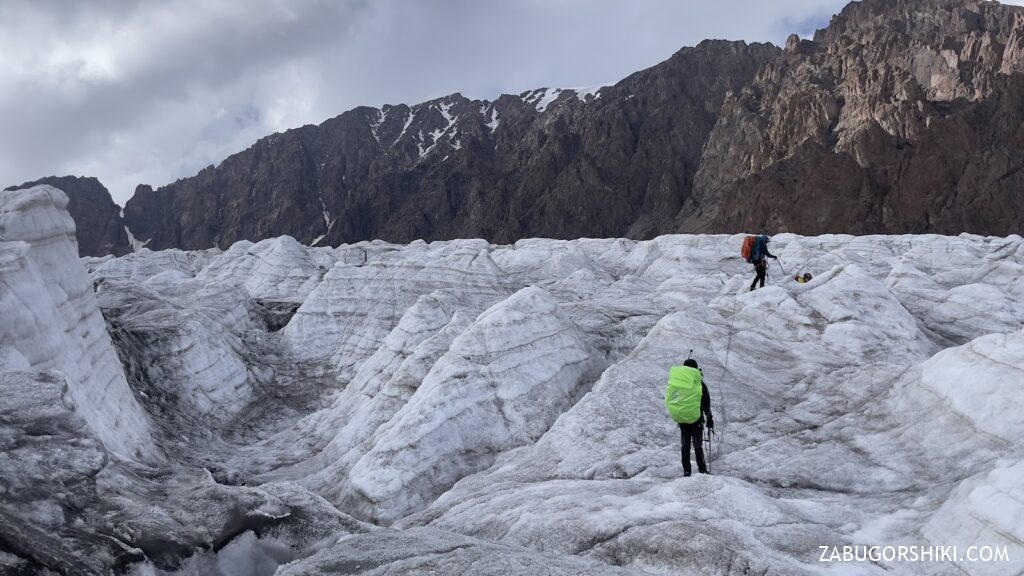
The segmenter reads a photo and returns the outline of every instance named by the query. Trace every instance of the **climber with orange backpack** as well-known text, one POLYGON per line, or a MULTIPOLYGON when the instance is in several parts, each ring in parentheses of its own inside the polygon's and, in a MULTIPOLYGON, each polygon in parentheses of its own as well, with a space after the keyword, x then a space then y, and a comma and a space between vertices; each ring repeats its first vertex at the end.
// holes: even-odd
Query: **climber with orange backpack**
POLYGON ((758 283, 760 283, 760 287, 764 287, 767 270, 767 265, 766 258, 778 259, 768 251, 769 236, 763 235, 755 236, 747 235, 741 249, 741 256, 745 258, 747 262, 754 265, 755 277, 750 287, 750 291, 755 290, 758 283))

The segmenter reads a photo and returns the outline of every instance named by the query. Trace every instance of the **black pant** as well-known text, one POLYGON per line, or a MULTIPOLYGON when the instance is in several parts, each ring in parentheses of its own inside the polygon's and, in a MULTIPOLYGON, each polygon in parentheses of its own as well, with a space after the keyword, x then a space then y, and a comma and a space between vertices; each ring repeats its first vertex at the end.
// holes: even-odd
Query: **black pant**
POLYGON ((759 281, 762 289, 765 285, 765 281, 767 270, 767 265, 766 261, 762 260, 755 263, 754 266, 756 275, 754 280, 751 285, 750 290, 754 290, 759 281))
POLYGON ((703 422, 699 421, 692 424, 679 423, 682 441, 682 463, 685 477, 691 475, 690 449, 692 444, 695 457, 697 462, 698 472, 703 473, 707 473, 707 469, 704 457, 703 446, 703 422))

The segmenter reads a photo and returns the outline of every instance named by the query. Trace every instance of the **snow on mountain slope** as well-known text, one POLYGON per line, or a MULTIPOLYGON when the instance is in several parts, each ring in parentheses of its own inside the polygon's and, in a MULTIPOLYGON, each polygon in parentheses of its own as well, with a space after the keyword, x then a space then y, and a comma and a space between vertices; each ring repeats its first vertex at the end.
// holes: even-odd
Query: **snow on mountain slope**
POLYGON ((150 460, 159 458, 159 453, 151 437, 148 419, 129 389, 93 295, 91 283, 78 256, 74 222, 66 211, 68 200, 64 193, 46 184, 25 190, 0 192, 0 268, 0 319, 0 370, 60 370, 68 381, 69 390, 82 417, 109 450, 128 458, 150 460))
MULTIPOLYGON (((370 242, 333 249, 302 247, 287 237, 200 253, 144 251, 116 259, 86 259, 102 310, 133 390, 152 418, 154 438, 173 462, 165 469, 138 470, 99 464, 101 482, 78 496, 82 510, 120 509, 123 527, 107 527, 97 513, 71 535, 32 527, 55 526, 56 487, 31 496, 25 487, 58 469, 71 481, 92 475, 88 441, 68 432, 49 435, 40 447, 76 443, 86 452, 49 450, 45 467, 19 466, 5 454, 0 467, 21 486, 0 509, 20 543, 37 540, 66 553, 32 556, 32 564, 60 569, 69 554, 81 554, 98 572, 118 561, 143 573, 332 573, 388 574, 437 573, 1008 574, 1024 572, 1020 484, 1024 483, 1024 340, 1024 241, 1020 238, 913 236, 775 236, 769 287, 749 294, 750 268, 735 256, 742 236, 665 236, 643 242, 618 239, 526 240, 505 247, 474 240, 398 245, 370 242), (692 352, 706 375, 719 436, 708 449, 712 476, 680 477, 679 432, 663 412, 662 395, 667 370, 692 352), (819 545, 1005 545, 1009 562, 821 564, 819 545), (112 535, 135 554, 90 551, 83 538, 91 531, 112 535), (814 272, 812 283, 796 284, 790 274, 814 272)), ((5 341, 3 389, 19 391, 0 405, 0 440, 17 446, 38 424, 39 405, 25 389, 60 397, 55 372, 38 371, 12 337, 5 341)), ((25 260, 26 244, 0 244, 1 280, 10 292, 38 290, 42 281, 8 263, 25 260)), ((32 326, 60 322, 68 310, 47 299, 4 329, 31 338, 32 326)), ((45 348, 49 368, 59 368, 65 351, 45 348)))

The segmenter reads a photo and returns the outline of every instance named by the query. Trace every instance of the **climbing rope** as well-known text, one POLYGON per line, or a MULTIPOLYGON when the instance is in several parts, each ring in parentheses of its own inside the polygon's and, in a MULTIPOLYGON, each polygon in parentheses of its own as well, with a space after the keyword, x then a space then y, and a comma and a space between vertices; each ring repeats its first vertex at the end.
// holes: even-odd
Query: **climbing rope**
MULTIPOLYGON (((712 438, 720 441, 719 436, 713 429, 708 428, 706 431, 706 437, 705 441, 708 447, 707 451, 710 455, 711 442, 712 444, 712 438)), ((717 454, 715 456, 717 459, 717 454)))
MULTIPOLYGON (((722 442, 724 441, 725 431, 728 424, 726 404, 724 399, 723 384, 724 375, 729 372, 727 367, 731 350, 731 341, 734 330, 737 298, 733 297, 732 313, 730 316, 730 325, 727 338, 727 345, 726 352, 718 380, 716 384, 719 392, 719 400, 721 420, 720 434, 716 434, 718 440, 714 457, 717 459, 720 455, 722 442)), ((709 435, 709 450, 710 448, 710 433, 709 435)))

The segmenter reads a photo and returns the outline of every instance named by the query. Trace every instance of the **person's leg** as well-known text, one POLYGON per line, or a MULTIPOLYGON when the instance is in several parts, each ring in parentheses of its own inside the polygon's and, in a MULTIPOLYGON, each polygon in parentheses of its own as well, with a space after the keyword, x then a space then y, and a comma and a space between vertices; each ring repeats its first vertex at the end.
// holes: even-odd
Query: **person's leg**
POLYGON ((767 269, 767 265, 762 261, 761 265, 757 267, 757 276, 756 280, 760 282, 760 287, 763 288, 765 284, 766 275, 767 269))
POLYGON ((690 452, 691 434, 688 426, 684 424, 679 424, 681 434, 682 446, 681 452, 682 458, 682 463, 684 471, 684 476, 690 476, 691 474, 690 452))
POLYGON ((699 474, 700 473, 708 474, 708 472, 704 457, 703 445, 702 443, 703 427, 694 425, 692 433, 692 442, 694 445, 694 452, 699 474))
POLYGON ((761 278, 761 274, 759 269, 755 264, 755 277, 750 287, 750 291, 752 291, 756 289, 757 281, 758 283, 759 278, 761 278))

